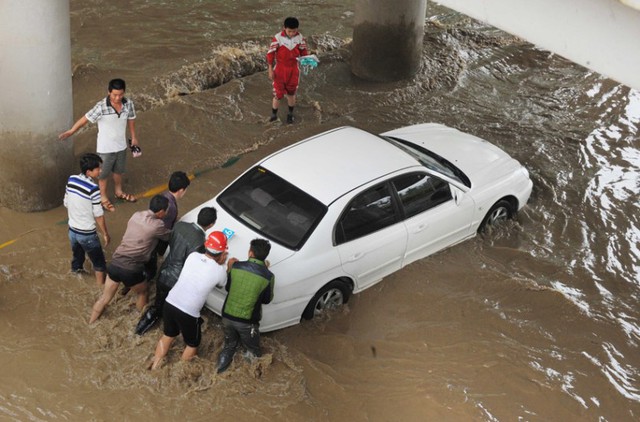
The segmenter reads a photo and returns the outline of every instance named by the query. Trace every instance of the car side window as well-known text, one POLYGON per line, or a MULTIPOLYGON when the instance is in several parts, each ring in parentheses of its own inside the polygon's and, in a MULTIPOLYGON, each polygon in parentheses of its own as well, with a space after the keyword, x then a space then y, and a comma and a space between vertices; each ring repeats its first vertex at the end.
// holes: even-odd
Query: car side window
POLYGON ((353 240, 374 232, 398 222, 398 217, 393 203, 389 187, 386 183, 369 189, 363 192, 353 199, 340 219, 336 227, 336 243, 339 244, 353 240))
POLYGON ((394 179, 392 183, 397 192, 404 210, 405 218, 409 218, 452 199, 451 189, 448 183, 443 180, 431 175, 424 173, 411 173, 394 179))

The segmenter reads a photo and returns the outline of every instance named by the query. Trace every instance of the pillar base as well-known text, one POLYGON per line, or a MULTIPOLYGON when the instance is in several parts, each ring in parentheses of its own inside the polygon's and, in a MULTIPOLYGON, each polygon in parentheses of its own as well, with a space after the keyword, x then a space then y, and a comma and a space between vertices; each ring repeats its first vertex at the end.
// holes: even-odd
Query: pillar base
POLYGON ((55 136, 51 139, 47 139, 27 133, 2 133, 0 137, 0 155, 2 162, 0 169, 0 205, 13 210, 21 212, 44 211, 61 205, 63 198, 67 179, 71 174, 80 172, 79 168, 75 168, 69 158, 73 156, 73 145, 71 141, 59 141, 55 136))

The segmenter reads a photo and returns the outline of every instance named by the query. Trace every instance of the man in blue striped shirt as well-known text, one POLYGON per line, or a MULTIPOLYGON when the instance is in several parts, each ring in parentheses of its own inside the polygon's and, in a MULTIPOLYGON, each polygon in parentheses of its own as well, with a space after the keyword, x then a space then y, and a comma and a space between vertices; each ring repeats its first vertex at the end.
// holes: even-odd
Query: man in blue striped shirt
POLYGON ((109 244, 110 238, 108 233, 101 201, 101 195, 99 187, 94 181, 100 174, 102 159, 97 154, 89 153, 80 158, 81 174, 70 176, 67 183, 64 199, 64 204, 68 211, 69 237, 73 256, 70 269, 75 273, 84 273, 85 254, 89 256, 94 268, 97 283, 100 287, 105 283, 106 265, 105 257, 96 230, 96 225, 103 234, 105 247, 109 244))

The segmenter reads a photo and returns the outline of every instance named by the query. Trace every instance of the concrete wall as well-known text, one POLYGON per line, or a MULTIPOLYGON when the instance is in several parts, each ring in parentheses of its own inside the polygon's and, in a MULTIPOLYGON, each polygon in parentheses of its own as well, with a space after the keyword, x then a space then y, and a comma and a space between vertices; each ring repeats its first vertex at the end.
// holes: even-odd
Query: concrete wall
POLYGON ((60 205, 64 192, 64 187, 70 172, 79 172, 73 158, 71 141, 57 141, 57 134, 69 128, 72 123, 72 96, 69 0, 1 0, 0 5, 0 14, 3 23, 0 27, 0 87, 2 94, 0 102, 0 205, 19 211, 35 211, 48 209, 60 205))
POLYGON ((630 87, 640 89, 640 19, 640 0, 444 0, 438 0, 439 3, 527 40, 532 43, 600 73, 630 87))

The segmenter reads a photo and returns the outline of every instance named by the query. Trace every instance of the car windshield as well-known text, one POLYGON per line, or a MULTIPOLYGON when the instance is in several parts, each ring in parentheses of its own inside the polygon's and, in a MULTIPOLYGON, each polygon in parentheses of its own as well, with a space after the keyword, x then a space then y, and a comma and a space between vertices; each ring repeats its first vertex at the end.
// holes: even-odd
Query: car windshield
POLYGON ((327 211, 327 207, 311 196, 273 173, 261 167, 254 167, 231 185, 217 199, 220 206, 239 221, 267 238, 291 249, 299 250, 327 211))
POLYGON ((439 173, 459 182, 470 188, 471 184, 470 179, 458 167, 439 155, 422 147, 402 139, 391 137, 382 137, 394 145, 403 150, 415 158, 424 166, 429 169, 439 173))

